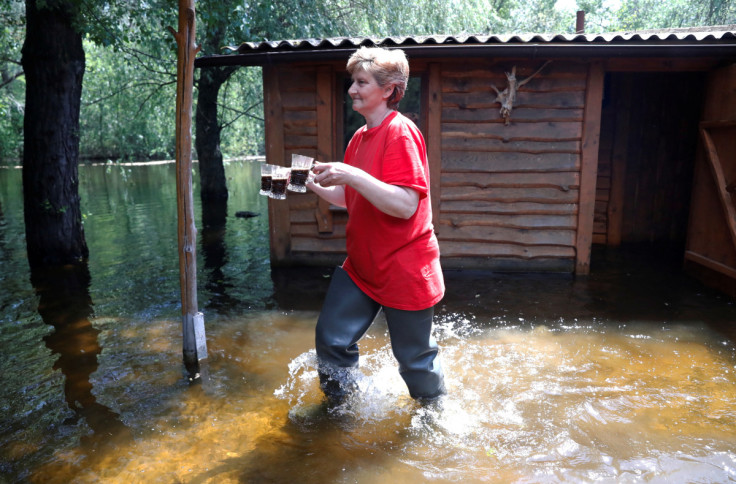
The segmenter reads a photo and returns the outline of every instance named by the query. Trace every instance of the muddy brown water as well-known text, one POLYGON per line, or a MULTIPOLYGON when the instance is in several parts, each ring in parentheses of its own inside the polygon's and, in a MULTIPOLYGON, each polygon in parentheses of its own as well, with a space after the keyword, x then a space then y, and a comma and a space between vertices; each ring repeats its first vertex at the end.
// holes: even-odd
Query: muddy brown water
POLYGON ((199 302, 205 317, 209 353, 202 382, 191 384, 182 368, 176 230, 175 177, 172 165, 81 167, 80 174, 85 228, 91 256, 87 270, 29 273, 25 257, 19 170, 0 169, 0 359, 2 374, 0 389, 0 479, 9 482, 363 483, 588 482, 728 482, 736 481, 736 312, 732 300, 679 273, 678 254, 657 247, 610 251, 595 249, 591 277, 447 271, 447 296, 436 308, 436 331, 450 394, 434 404, 422 407, 409 398, 391 355, 385 323, 380 316, 361 344, 361 376, 358 393, 341 407, 326 409, 317 386, 312 332, 330 274, 329 268, 270 270, 265 197, 258 196, 260 175, 256 163, 238 162, 227 166, 231 198, 221 213, 199 214, 199 302), (235 211, 251 211, 261 215, 240 219, 235 211))

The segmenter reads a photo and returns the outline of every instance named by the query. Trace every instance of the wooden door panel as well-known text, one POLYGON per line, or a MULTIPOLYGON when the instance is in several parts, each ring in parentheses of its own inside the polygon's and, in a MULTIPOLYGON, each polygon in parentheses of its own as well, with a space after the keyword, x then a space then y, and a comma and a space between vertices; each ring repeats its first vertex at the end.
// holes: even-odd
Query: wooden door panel
POLYGON ((736 294, 736 97, 728 94, 736 91, 736 64, 712 72, 708 84, 703 119, 700 125, 700 148, 696 164, 687 245, 685 255, 686 269, 708 283, 714 284, 726 292, 736 294))

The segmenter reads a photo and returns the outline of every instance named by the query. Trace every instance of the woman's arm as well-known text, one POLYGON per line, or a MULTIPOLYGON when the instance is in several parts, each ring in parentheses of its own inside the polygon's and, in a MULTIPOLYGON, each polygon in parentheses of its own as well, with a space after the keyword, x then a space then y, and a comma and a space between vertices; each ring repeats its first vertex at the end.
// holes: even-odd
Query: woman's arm
POLYGON ((346 207, 344 187, 340 185, 336 186, 322 186, 313 180, 307 182, 306 186, 319 196, 331 204, 344 208, 346 207))
POLYGON ((410 218, 415 212, 418 206, 419 198, 419 192, 407 187, 388 184, 377 179, 364 171, 352 166, 337 162, 337 163, 317 163, 313 169, 316 175, 310 188, 323 198, 336 205, 345 206, 344 186, 348 185, 357 191, 379 210, 389 215, 404 219, 410 218), (337 203, 327 196, 334 196, 332 192, 328 192, 329 189, 340 189, 341 203, 337 203))

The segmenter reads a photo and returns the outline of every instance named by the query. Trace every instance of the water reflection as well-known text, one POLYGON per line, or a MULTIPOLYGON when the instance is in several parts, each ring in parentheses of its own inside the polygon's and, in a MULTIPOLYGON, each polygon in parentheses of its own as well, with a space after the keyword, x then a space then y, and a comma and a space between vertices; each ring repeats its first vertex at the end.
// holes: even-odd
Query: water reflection
POLYGON ((43 338, 47 347, 58 357, 53 367, 65 376, 64 394, 68 407, 74 412, 74 416, 65 420, 63 425, 76 425, 82 418, 93 433, 81 436, 82 445, 93 448, 112 444, 121 438, 130 437, 118 414, 98 402, 93 392, 91 376, 98 368, 98 357, 102 351, 98 341, 99 330, 94 327, 90 320, 93 315, 92 301, 89 294, 90 274, 86 264, 51 268, 34 268, 31 272, 31 282, 39 298, 38 312, 46 324, 55 330, 43 338))
POLYGON ((227 199, 205 200, 202 204, 202 214, 201 245, 204 264, 205 280, 202 284, 210 296, 205 305, 205 309, 210 309, 220 313, 225 314, 241 305, 242 301, 232 297, 229 293, 233 286, 232 282, 228 281, 224 269, 228 262, 226 235, 227 230, 228 204, 227 199))

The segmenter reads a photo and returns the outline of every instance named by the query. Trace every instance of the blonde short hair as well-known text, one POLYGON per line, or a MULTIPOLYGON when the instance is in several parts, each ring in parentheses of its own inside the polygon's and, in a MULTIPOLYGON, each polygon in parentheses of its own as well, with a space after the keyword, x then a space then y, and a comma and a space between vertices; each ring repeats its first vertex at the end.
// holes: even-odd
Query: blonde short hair
POLYGON ((350 56, 347 65, 347 71, 352 75, 359 70, 367 72, 373 76, 380 87, 394 86, 393 92, 387 101, 388 107, 396 110, 405 93, 409 76, 409 66, 405 53, 399 49, 391 50, 376 47, 370 48, 363 46, 350 56))

